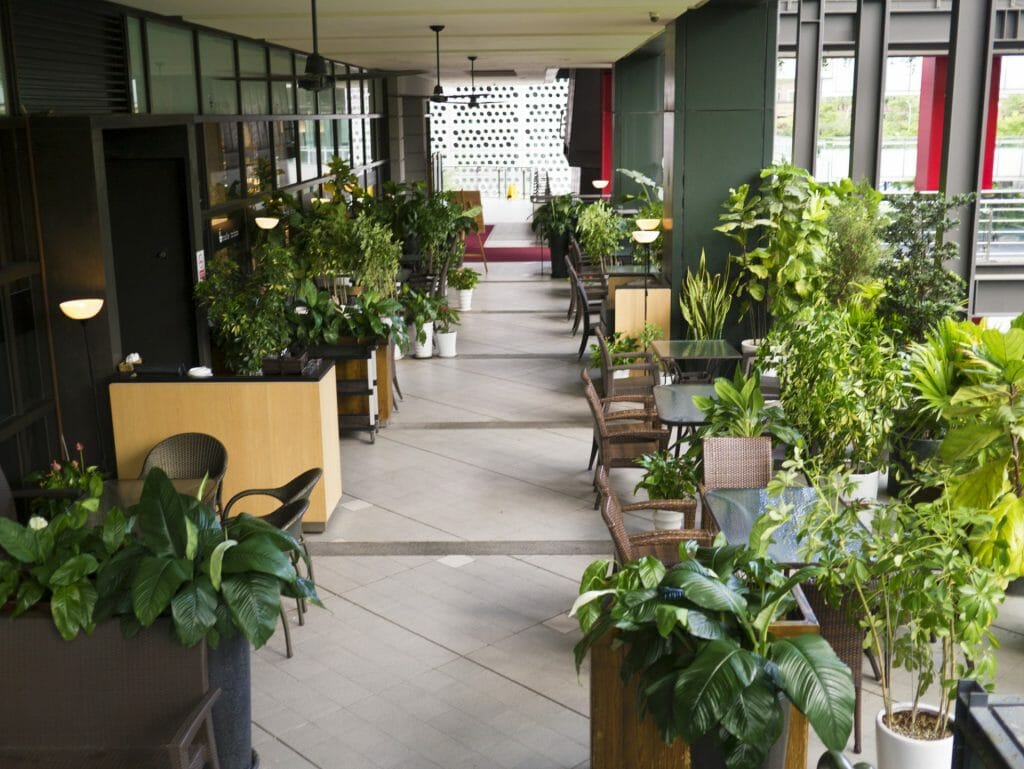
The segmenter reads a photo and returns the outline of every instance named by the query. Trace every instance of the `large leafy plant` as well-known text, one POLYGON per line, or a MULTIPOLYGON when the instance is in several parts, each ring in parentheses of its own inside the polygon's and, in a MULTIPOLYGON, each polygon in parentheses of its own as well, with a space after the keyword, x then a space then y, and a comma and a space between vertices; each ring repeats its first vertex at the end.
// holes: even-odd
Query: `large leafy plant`
POLYGON ((643 488, 651 500, 672 500, 693 498, 697 492, 698 474, 696 463, 687 455, 675 456, 672 450, 665 450, 642 455, 633 461, 645 471, 633 489, 634 493, 643 488))
POLYGON ((714 382, 714 397, 694 396, 693 403, 704 412, 705 424, 700 432, 705 435, 732 437, 758 437, 767 434, 790 446, 802 445, 802 436, 790 423, 780 407, 776 405, 768 406, 760 389, 760 377, 756 372, 746 376, 738 369, 731 380, 719 377, 714 382))
POLYGON ((612 256, 620 248, 625 232, 625 222, 607 201, 600 200, 581 207, 577 220, 576 231, 583 253, 593 258, 604 258, 612 256))
POLYGON ((723 339, 725 323, 732 304, 734 288, 730 280, 728 266, 725 272, 712 274, 707 270, 705 253, 702 249, 698 270, 694 275, 688 267, 679 296, 679 305, 682 317, 687 323, 687 338, 699 340, 723 339))
POLYGON ((827 221, 828 235, 823 270, 822 290, 828 299, 838 303, 851 299, 860 287, 872 280, 876 266, 886 253, 883 237, 885 232, 886 220, 880 210, 882 195, 865 181, 855 185, 848 179, 844 179, 834 185, 836 200, 829 210, 827 221))
POLYGON ((125 512, 115 507, 106 512, 100 525, 91 525, 82 505, 74 505, 44 527, 22 526, 0 518, 0 546, 11 558, 0 562, 0 605, 13 595, 16 599, 14 615, 48 599, 57 629, 68 640, 105 619, 118 617, 128 637, 165 615, 172 616, 174 633, 180 644, 192 646, 205 638, 212 646, 239 631, 257 648, 267 642, 277 626, 282 595, 320 603, 312 583, 298 574, 293 563, 306 554, 291 535, 260 519, 244 514, 222 525, 215 511, 197 499, 178 493, 162 471, 156 468, 147 475, 140 502, 125 512))
POLYGON ((822 638, 814 633, 781 639, 773 636, 772 623, 785 617, 795 606, 792 588, 817 573, 817 568, 802 568, 789 575, 768 557, 742 547, 699 548, 692 542, 680 546, 680 563, 669 568, 651 556, 627 563, 609 575, 610 562, 597 560, 585 570, 574 610, 584 635, 575 648, 577 669, 594 643, 608 632, 616 632, 615 643, 627 646, 621 673, 625 683, 636 675, 640 709, 651 717, 667 743, 680 737, 691 745, 706 734, 718 741, 729 769, 756 769, 782 733, 784 724, 780 692, 801 711, 830 750, 841 750, 851 734, 855 693, 849 671, 822 638))
POLYGON ((531 217, 531 230, 549 240, 571 233, 575 228, 580 209, 579 202, 574 199, 572 195, 567 194, 554 197, 535 211, 531 217))

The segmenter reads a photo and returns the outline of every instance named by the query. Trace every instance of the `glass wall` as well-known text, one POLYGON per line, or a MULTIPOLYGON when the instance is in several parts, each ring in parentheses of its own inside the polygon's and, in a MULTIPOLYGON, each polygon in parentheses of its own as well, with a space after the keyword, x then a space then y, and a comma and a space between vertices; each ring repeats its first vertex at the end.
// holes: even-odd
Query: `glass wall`
POLYGON ((792 57, 780 57, 777 62, 776 79, 775 123, 773 150, 773 163, 789 163, 792 157, 794 107, 795 91, 795 71, 796 59, 792 57))
POLYGON ((882 189, 913 188, 917 168, 919 125, 922 79, 922 57, 888 57, 886 63, 880 171, 880 185, 882 189))
POLYGON ((836 181, 849 175, 852 116, 852 103, 855 61, 852 57, 826 57, 822 59, 821 86, 818 107, 818 136, 816 146, 815 177, 822 181, 836 181))
POLYGON ((195 114, 199 112, 192 30, 146 20, 146 36, 148 56, 147 63, 151 89, 150 111, 154 113, 195 114))

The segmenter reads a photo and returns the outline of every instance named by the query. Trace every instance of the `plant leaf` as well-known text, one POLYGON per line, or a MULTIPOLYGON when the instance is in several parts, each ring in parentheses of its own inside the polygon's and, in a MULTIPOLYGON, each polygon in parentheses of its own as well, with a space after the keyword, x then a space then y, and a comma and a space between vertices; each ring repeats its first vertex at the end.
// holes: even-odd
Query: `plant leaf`
POLYGON ((0 515, 0 547, 12 557, 22 563, 33 563, 40 560, 38 548, 34 532, 11 519, 0 515))
POLYGON ((257 649, 262 647, 273 634, 277 623, 280 610, 280 593, 278 580, 267 574, 249 572, 226 576, 222 583, 222 593, 235 625, 257 649))
POLYGON ((758 664, 753 654, 739 647, 733 640, 716 640, 708 643, 676 681, 674 693, 678 730, 686 742, 692 743, 716 726, 725 711, 731 708, 737 698, 753 682, 758 670, 758 664))
POLYGON ((952 429, 942 442, 940 452, 943 459, 948 462, 954 462, 975 456, 983 449, 1002 435, 1002 431, 997 427, 980 423, 974 423, 969 425, 952 429))
POLYGON ((127 532, 126 519, 124 512, 119 507, 114 507, 109 510, 104 517, 102 531, 102 539, 108 554, 112 554, 120 547, 123 542, 127 532))
POLYGON ((215 624, 217 619, 215 610, 218 602, 217 594, 209 578, 204 575, 185 587, 175 595, 171 602, 172 614, 177 638, 184 645, 190 647, 201 641, 215 624))
POLYGON ((221 583, 222 568, 224 555, 227 550, 238 543, 232 539, 228 539, 217 544, 213 551, 207 564, 208 573, 214 589, 219 590, 221 583))
POLYGON ((133 512, 136 514, 144 543, 155 555, 181 559, 186 553, 188 535, 185 522, 185 507, 181 495, 176 491, 164 472, 159 468, 153 468, 148 474, 145 480, 141 497, 133 512))
POLYGON ((132 603, 134 612, 142 626, 149 626, 169 607, 172 598, 179 588, 190 576, 190 562, 174 558, 147 556, 140 561, 132 585, 132 603))
POLYGON ((84 577, 97 571, 99 564, 95 557, 90 554, 80 554, 70 558, 54 571, 49 580, 52 586, 67 586, 79 581, 84 577))
POLYGON ((728 767, 760 767, 765 755, 782 733, 784 725, 783 707, 789 707, 788 701, 780 705, 773 687, 766 677, 758 677, 752 684, 742 691, 733 704, 722 716, 722 725, 736 740, 736 745, 730 751, 730 746, 726 745, 725 758, 728 767))
POLYGON ((234 574, 250 571, 260 572, 272 575, 284 581, 292 581, 296 575, 295 569, 289 556, 276 547, 275 543, 263 537, 251 537, 224 551, 223 570, 224 574, 234 574))
POLYGON ((1001 456, 996 459, 985 464, 964 476, 962 482, 957 485, 953 500, 953 505, 971 508, 988 509, 1002 493, 1006 486, 1006 470, 1007 461, 1005 457, 1001 456))
POLYGON ((61 636, 66 640, 73 640, 81 629, 91 630, 93 623, 93 610, 97 601, 97 592, 89 581, 83 580, 74 583, 57 587, 53 592, 50 603, 53 620, 61 636))
POLYGON ((685 590, 686 598, 701 608, 718 611, 728 611, 738 615, 744 615, 746 611, 746 602, 744 597, 716 579, 705 574, 687 570, 675 569, 672 575, 673 585, 685 590))
POLYGON ((852 730, 855 693, 849 668, 839 659, 826 641, 815 633, 772 641, 768 656, 777 666, 782 687, 792 702, 806 717, 823 743, 831 750, 843 750, 852 730))

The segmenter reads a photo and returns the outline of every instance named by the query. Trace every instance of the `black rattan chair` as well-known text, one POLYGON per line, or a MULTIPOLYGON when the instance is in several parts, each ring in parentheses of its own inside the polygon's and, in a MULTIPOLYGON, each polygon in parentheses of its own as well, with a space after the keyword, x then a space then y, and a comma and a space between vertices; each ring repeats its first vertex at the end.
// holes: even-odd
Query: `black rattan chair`
POLYGON ((144 478, 153 467, 160 467, 170 479, 203 478, 205 475, 215 488, 214 497, 217 509, 222 509, 221 484, 227 468, 227 452, 223 444, 215 437, 202 433, 181 433, 166 438, 153 447, 144 460, 140 478, 144 478))

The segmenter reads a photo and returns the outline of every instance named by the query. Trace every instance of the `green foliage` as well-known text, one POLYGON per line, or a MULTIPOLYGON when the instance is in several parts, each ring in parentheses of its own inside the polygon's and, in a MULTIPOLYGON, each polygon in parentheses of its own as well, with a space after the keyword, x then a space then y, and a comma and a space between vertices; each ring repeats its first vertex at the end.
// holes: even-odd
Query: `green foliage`
POLYGON ((585 570, 574 610, 584 635, 574 650, 578 668, 591 646, 609 632, 616 631, 616 641, 627 647, 621 672, 624 683, 636 675, 640 712, 650 715, 667 744, 680 737, 690 744, 706 734, 718 741, 729 769, 756 769, 783 730, 783 713, 777 694, 781 692, 802 712, 828 749, 842 750, 853 727, 854 690, 849 670, 820 636, 811 634, 788 638, 774 638, 770 626, 794 608, 793 586, 817 573, 812 567, 789 574, 772 560, 740 547, 697 548, 693 542, 680 545, 680 563, 669 568, 650 556, 627 564, 608 576, 609 562, 597 561, 585 570))
POLYGON ((946 233, 958 223, 951 215, 955 209, 970 202, 974 195, 962 195, 947 199, 943 196, 916 192, 909 195, 896 195, 889 199, 892 207, 891 222, 886 231, 886 240, 892 249, 890 254, 878 263, 877 277, 883 282, 885 294, 879 306, 879 313, 899 345, 921 340, 926 332, 944 317, 952 316, 962 309, 967 295, 963 279, 945 268, 944 263, 957 257, 959 248, 955 242, 946 240, 946 233))
POLYGON ((699 477, 696 464, 687 456, 683 455, 676 457, 671 450, 664 450, 643 455, 634 460, 635 464, 644 469, 644 473, 633 489, 634 495, 639 489, 644 489, 651 500, 689 499, 695 497, 699 477))
POLYGON ((353 279, 356 285, 362 286, 364 290, 372 292, 383 297, 393 296, 395 292, 396 282, 400 266, 401 243, 395 239, 391 229, 363 211, 354 221, 353 226, 354 236, 359 248, 359 256, 352 270, 353 279))
POLYGON ((553 197, 545 204, 532 213, 531 220, 531 230, 545 238, 552 239, 572 232, 575 228, 580 209, 579 202, 571 195, 567 194, 553 197))
POLYGON ((404 307, 396 297, 381 297, 371 292, 364 292, 360 295, 351 298, 350 303, 341 308, 340 332, 342 336, 353 337, 362 340, 376 339, 381 340, 390 338, 399 348, 404 349, 408 344, 407 328, 404 319, 404 307))
MULTIPOLYGON (((652 341, 663 337, 663 332, 658 324, 647 322, 637 336, 622 332, 614 332, 606 338, 609 355, 628 352, 643 352, 647 351, 652 341)), ((593 343, 590 348, 590 367, 599 368, 602 364, 600 346, 593 343)), ((617 360, 618 364, 629 364, 638 362, 639 358, 624 358, 617 360)))
MULTIPOLYGON (((941 717, 936 736, 944 729, 956 692, 957 678, 971 677, 991 682, 995 663, 992 651, 997 644, 990 630, 1004 596, 1005 579, 996 565, 974 554, 971 540, 992 530, 993 523, 986 510, 958 504, 948 488, 935 501, 912 504, 901 501, 875 504, 867 510, 841 501, 851 488, 847 477, 821 476, 798 456, 769 488, 769 494, 786 485, 800 485, 804 473, 817 488, 817 503, 806 513, 800 533, 802 549, 819 564, 818 586, 834 607, 842 601, 867 633, 867 644, 882 665, 880 684, 885 712, 891 717, 894 703, 908 699, 894 690, 892 666, 909 671, 915 707, 933 683, 939 683, 941 717), (860 523, 866 514, 871 526, 860 523)), ((767 514, 776 526, 789 515, 786 510, 775 510, 767 514)))
POLYGON ((877 265, 885 253, 883 238, 886 223, 878 209, 883 196, 864 181, 856 186, 847 178, 836 184, 837 199, 829 210, 827 223, 829 232, 825 259, 822 265, 823 277, 822 286, 825 296, 834 303, 847 301, 872 278, 877 265))
POLYGON ((1024 94, 1018 93, 1008 93, 1001 96, 999 100, 997 134, 1000 138, 1013 137, 1024 137, 1024 94))
POLYGON ((240 632, 257 648, 267 642, 277 626, 281 596, 300 597, 320 605, 313 583, 297 575, 293 562, 306 555, 293 536, 245 513, 223 526, 214 511, 197 499, 177 493, 163 471, 154 468, 147 476, 140 502, 126 512, 114 507, 106 512, 100 525, 90 525, 87 507, 76 505, 57 515, 48 525, 23 527, 7 519, 0 519, 0 546, 9 558, 0 561, 0 605, 15 596, 14 617, 41 601, 48 600, 56 627, 68 641, 82 631, 90 632, 97 622, 119 616, 127 635, 153 623, 158 617, 172 615, 175 638, 186 647, 205 639, 215 647, 221 638, 240 632))
POLYGON ((442 304, 447 304, 447 299, 432 296, 427 293, 410 289, 404 285, 400 299, 404 312, 405 321, 415 326, 418 341, 422 344, 426 341, 425 325, 437 320, 442 304))
POLYGON ((435 329, 441 333, 448 333, 461 323, 460 314, 446 302, 445 302, 438 307, 435 323, 435 329))
MULTIPOLYGON (((103 474, 99 467, 94 465, 87 465, 84 458, 84 446, 77 442, 75 448, 79 458, 65 461, 52 461, 47 472, 36 471, 27 475, 24 482, 46 489, 72 489, 80 491, 84 500, 93 499, 98 500, 103 493, 103 474)), ((41 498, 32 499, 31 508, 34 514, 50 518, 64 510, 69 501, 41 498)))
POLYGON ((600 200, 581 207, 575 228, 583 253, 594 258, 608 258, 619 250, 625 235, 625 221, 606 201, 600 200))
POLYGON ((461 267, 450 272, 448 278, 448 284, 453 288, 457 290, 472 290, 479 282, 480 278, 480 274, 470 267, 461 267))
POLYGON ((864 473, 879 468, 902 393, 902 373, 892 343, 869 308, 855 304, 836 307, 820 301, 805 306, 772 328, 768 345, 781 362, 778 368, 781 400, 786 417, 803 436, 822 473, 852 465, 864 473))
POLYGON ((792 446, 802 445, 803 439, 797 430, 791 425, 779 406, 767 406, 760 388, 760 376, 756 373, 746 376, 738 368, 733 379, 717 378, 714 383, 715 396, 694 396, 693 403, 704 412, 706 425, 702 427, 701 434, 713 436, 752 437, 770 435, 785 444, 792 446))
POLYGON ((737 296, 741 299, 742 314, 750 316, 753 337, 759 339, 765 337, 769 317, 783 317, 790 314, 819 292, 822 282, 822 268, 828 241, 828 210, 835 197, 832 186, 816 182, 805 170, 788 165, 767 167, 761 173, 762 183, 757 193, 752 195, 748 184, 731 190, 719 218, 722 223, 716 229, 738 244, 739 252, 730 256, 741 268, 736 283, 737 296))
POLYGON ((719 339, 723 337, 725 322, 731 307, 734 288, 730 281, 728 264, 725 273, 710 274, 706 267, 706 256, 702 250, 697 274, 692 274, 688 266, 679 298, 680 311, 687 324, 687 338, 700 340, 719 339))
POLYGON ((206 280, 197 284, 195 291, 197 299, 205 309, 213 330, 214 339, 223 350, 228 368, 237 374, 254 374, 260 371, 263 358, 286 347, 290 341, 292 324, 290 302, 295 281, 291 254, 288 248, 276 241, 268 240, 253 250, 251 265, 243 266, 227 258, 216 259, 210 264, 206 280))

